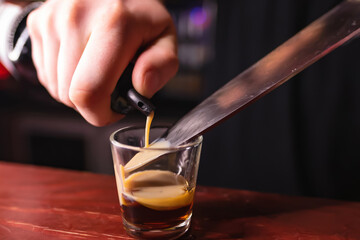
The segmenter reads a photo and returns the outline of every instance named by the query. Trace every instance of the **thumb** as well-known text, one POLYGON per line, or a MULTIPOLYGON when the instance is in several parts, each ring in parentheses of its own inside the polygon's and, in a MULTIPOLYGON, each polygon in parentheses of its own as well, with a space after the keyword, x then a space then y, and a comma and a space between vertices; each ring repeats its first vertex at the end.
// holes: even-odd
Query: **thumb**
POLYGON ((148 98, 150 98, 159 90, 176 74, 179 65, 178 61, 177 52, 176 39, 175 34, 173 29, 168 34, 158 39, 141 53, 136 62, 134 67, 133 76, 133 85, 136 90, 142 95, 148 98))

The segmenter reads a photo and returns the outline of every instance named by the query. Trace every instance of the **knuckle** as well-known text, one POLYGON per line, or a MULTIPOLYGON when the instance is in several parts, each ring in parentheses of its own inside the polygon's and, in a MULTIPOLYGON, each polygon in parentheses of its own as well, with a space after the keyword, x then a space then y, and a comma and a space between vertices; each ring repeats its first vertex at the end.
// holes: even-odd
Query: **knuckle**
POLYGON ((54 10, 50 8, 45 6, 41 6, 41 7, 31 12, 27 18, 27 24, 29 31, 30 35, 33 34, 39 34, 43 32, 48 32, 52 33, 53 32, 54 14, 54 10))
POLYGON ((96 89, 78 88, 70 87, 68 95, 69 99, 72 103, 72 104, 78 108, 86 109, 90 109, 90 110, 94 109, 103 103, 104 99, 103 100, 104 96, 101 91, 95 88, 96 89))
POLYGON ((68 5, 66 9, 63 14, 63 20, 65 23, 67 27, 65 29, 69 28, 72 29, 76 29, 80 26, 81 20, 82 22, 84 12, 85 12, 82 5, 78 2, 80 1, 68 1, 67 4, 68 5))
POLYGON ((81 89, 71 89, 69 92, 69 98, 73 105, 73 108, 77 109, 85 120, 91 124, 95 126, 100 127, 105 126, 111 123, 109 115, 110 109, 105 108, 100 100, 101 96, 92 91, 85 90, 81 89))
POLYGON ((54 31, 54 22, 53 15, 52 11, 48 10, 50 11, 44 11, 43 15, 45 20, 46 21, 42 21, 41 26, 44 32, 46 32, 52 34, 54 31))
POLYGON ((80 108, 88 108, 94 103, 93 96, 92 92, 87 90, 71 88, 69 92, 69 100, 76 106, 80 108))
POLYGON ((106 19, 106 25, 111 29, 119 29, 126 30, 126 27, 129 26, 131 19, 130 15, 126 9, 123 5, 122 1, 112 1, 112 3, 107 6, 102 13, 104 18, 102 19, 106 19))
POLYGON ((112 16, 116 16, 121 17, 125 13, 125 9, 124 5, 122 1, 111 1, 109 5, 108 3, 106 8, 103 9, 105 10, 104 13, 109 14, 112 16))

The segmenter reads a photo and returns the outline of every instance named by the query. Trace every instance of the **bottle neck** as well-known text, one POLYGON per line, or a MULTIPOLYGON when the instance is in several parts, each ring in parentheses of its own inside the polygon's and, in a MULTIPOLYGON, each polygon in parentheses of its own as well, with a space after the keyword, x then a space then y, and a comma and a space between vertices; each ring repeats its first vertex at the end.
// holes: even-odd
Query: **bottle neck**
POLYGON ((9 37, 12 31, 12 27, 14 24, 16 20, 18 15, 22 13, 22 8, 18 5, 13 4, 6 2, 0 2, 0 23, 1 27, 0 36, 0 61, 5 68, 15 77, 16 77, 16 70, 13 63, 9 60, 8 55, 10 50, 9 47, 9 37))

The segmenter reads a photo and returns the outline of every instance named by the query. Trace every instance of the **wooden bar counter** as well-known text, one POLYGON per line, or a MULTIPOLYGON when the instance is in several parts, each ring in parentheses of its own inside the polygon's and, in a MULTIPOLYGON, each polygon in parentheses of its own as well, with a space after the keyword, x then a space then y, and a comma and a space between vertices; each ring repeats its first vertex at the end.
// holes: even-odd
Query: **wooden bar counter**
MULTIPOLYGON (((122 219, 116 189, 114 176, 104 175, 34 166, 0 162, 0 239, 39 240, 46 239, 131 239, 122 228, 122 219)), ((193 217, 191 229, 182 239, 234 239, 265 240, 269 239, 284 240, 360 240, 360 203, 279 195, 210 187, 199 186, 196 191, 193 217)))

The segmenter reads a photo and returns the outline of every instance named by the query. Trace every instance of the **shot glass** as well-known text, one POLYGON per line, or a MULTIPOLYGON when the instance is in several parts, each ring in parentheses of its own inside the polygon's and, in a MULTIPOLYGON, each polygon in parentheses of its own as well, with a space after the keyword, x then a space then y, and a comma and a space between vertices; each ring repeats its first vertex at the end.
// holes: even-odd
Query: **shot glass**
MULTIPOLYGON (((145 131, 144 127, 128 127, 115 131, 110 137, 111 147, 112 151, 117 188, 120 202, 124 227, 128 234, 136 238, 149 239, 175 239, 183 235, 189 228, 192 214, 192 210, 202 143, 202 136, 198 136, 180 146, 172 147, 168 142, 160 140, 146 148, 144 147, 145 143, 145 131)), ((162 135, 168 129, 165 127, 152 127, 150 131, 150 143, 162 135)))

